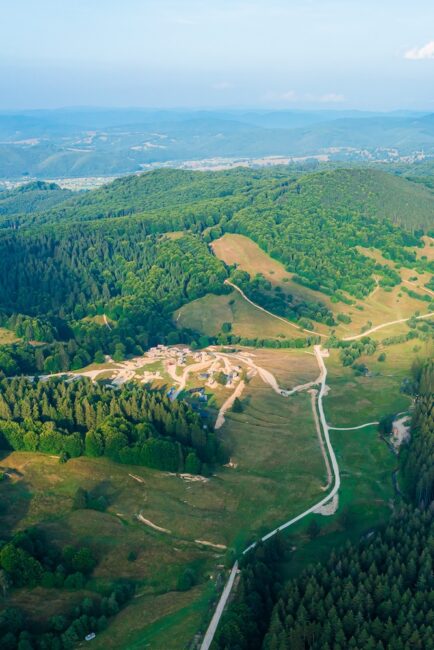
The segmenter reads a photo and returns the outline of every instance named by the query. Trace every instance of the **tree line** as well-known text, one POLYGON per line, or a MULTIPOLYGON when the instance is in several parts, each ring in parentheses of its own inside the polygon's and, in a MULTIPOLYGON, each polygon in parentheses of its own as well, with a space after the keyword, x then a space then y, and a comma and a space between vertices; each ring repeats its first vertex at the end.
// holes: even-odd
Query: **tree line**
POLYGON ((426 508, 434 499, 434 361, 432 360, 423 365, 415 363, 413 367, 413 388, 412 392, 415 400, 411 429, 412 444, 403 449, 402 472, 407 491, 418 506, 426 508))
POLYGON ((68 382, 61 378, 53 378, 47 381, 22 378, 0 380, 0 448, 33 451, 60 455, 63 460, 84 455, 92 457, 105 456, 117 462, 136 464, 173 472, 206 473, 213 464, 226 461, 226 453, 214 433, 186 403, 177 400, 172 401, 160 391, 149 390, 137 384, 124 385, 119 389, 100 383, 93 383, 87 379, 77 379, 68 382))
POLYGON ((213 645, 213 650, 370 650, 426 650, 433 647, 434 629, 433 604, 434 584, 432 568, 433 556, 434 513, 432 507, 434 491, 434 363, 430 361, 414 364, 412 386, 416 401, 412 419, 412 441, 400 451, 399 463, 408 503, 401 501, 388 522, 366 535, 356 544, 349 543, 331 553, 326 561, 312 565, 282 587, 279 572, 275 577, 274 590, 270 590, 267 578, 273 572, 274 560, 254 552, 247 561, 243 559, 241 579, 235 595, 219 626, 213 645))

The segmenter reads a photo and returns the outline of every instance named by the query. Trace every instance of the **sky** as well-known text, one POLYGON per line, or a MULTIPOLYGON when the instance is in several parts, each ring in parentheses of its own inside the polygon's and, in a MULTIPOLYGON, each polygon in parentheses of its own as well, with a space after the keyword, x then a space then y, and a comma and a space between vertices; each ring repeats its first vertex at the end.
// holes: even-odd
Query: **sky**
POLYGON ((0 109, 54 108, 68 106, 238 108, 321 109, 434 110, 434 1, 428 0, 110 0, 1 0, 0 39, 0 109))

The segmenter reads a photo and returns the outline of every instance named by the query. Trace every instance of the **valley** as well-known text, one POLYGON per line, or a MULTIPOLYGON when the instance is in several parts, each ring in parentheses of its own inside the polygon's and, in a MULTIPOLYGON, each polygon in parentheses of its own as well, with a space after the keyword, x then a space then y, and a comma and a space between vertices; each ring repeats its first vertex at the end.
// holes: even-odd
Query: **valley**
MULTIPOLYGON (((14 510, 10 524, 19 515, 20 527, 39 522, 60 543, 66 534, 78 543, 84 539, 96 547, 104 560, 94 575, 92 589, 98 590, 109 575, 130 576, 142 575, 137 598, 118 616, 119 620, 95 641, 98 647, 115 647, 127 638, 130 648, 146 641, 157 649, 169 638, 186 639, 204 624, 214 592, 216 575, 221 575, 230 548, 241 549, 253 539, 322 498, 327 480, 326 470, 312 416, 310 396, 303 392, 282 398, 257 373, 247 384, 242 400, 244 407, 242 413, 227 412, 221 432, 234 443, 229 467, 219 470, 215 476, 198 481, 143 468, 115 465, 109 460, 82 458, 72 459, 64 466, 59 466, 57 458, 24 452, 3 455, 1 466, 18 473, 7 485, 8 498, 24 505, 26 490, 32 495, 31 508, 14 510), (71 509, 71 501, 77 486, 106 497, 110 507, 103 513, 71 509), (187 565, 213 577, 186 592, 174 590, 177 578, 187 565), (132 563, 126 558, 132 550, 138 555, 132 563), (95 537, 95 516, 98 521, 98 532, 95 537)), ((379 439, 375 427, 358 431, 329 431, 342 473, 339 508, 349 505, 354 513, 354 536, 388 511, 393 492, 391 477, 394 461, 384 442, 379 439), (370 467, 366 475, 363 466, 370 467)), ((407 344, 390 362, 399 373, 358 378, 349 370, 344 378, 335 352, 326 360, 330 392, 324 399, 329 426, 359 426, 364 418, 409 408, 409 400, 399 396, 399 386, 407 371, 412 354, 407 344), (339 414, 348 402, 355 404, 349 419, 339 414)), ((314 356, 305 352, 254 350, 246 356, 270 371, 288 391, 297 384, 317 381, 318 369, 314 356)), ((123 380, 122 369, 111 367, 104 363, 98 371, 112 373, 110 381, 123 380)), ((334 540, 343 531, 330 517, 331 523, 324 524, 334 540)), ((50 595, 43 595, 48 611, 68 604, 55 605, 50 595)), ((147 364, 134 360, 138 374, 132 379, 142 381, 140 373, 147 364)), ((226 397, 217 391, 214 412, 226 397)), ((297 535, 303 540, 304 530, 300 522, 297 535)), ((201 380, 192 372, 192 384, 201 380)), ((42 594, 36 590, 34 597, 40 599, 42 594)), ((31 599, 27 604, 31 611, 34 603, 31 599)))
POLYGON ((277 535, 289 543, 283 570, 284 579, 297 578, 308 563, 326 558, 334 546, 357 541, 393 515, 402 500, 401 458, 409 441, 400 449, 392 429, 417 406, 416 380, 419 367, 433 355, 433 231, 419 232, 414 223, 429 220, 434 201, 431 190, 396 177, 382 185, 385 172, 339 170, 291 175, 282 169, 204 173, 166 170, 118 180, 111 184, 73 197, 43 185, 9 195, 0 226, 0 448, 0 513, 8 549, 22 531, 34 529, 68 557, 68 547, 90 549, 95 560, 91 571, 73 579, 35 550, 42 577, 23 584, 12 576, 0 613, 15 607, 24 612, 29 635, 52 635, 75 648, 93 624, 95 648, 209 648, 215 632, 205 634, 215 612, 223 612, 222 592, 230 597, 221 623, 238 597, 244 559, 277 535), (403 207, 395 221, 383 211, 392 190, 401 193, 403 207), (108 608, 111 590, 126 585, 135 592, 108 608), (371 189, 367 203, 357 192, 361 179, 371 189), (94 623, 82 618, 91 600, 94 623), (408 196, 414 197, 414 212, 406 219, 408 196), (82 611, 79 624, 71 612, 82 611))

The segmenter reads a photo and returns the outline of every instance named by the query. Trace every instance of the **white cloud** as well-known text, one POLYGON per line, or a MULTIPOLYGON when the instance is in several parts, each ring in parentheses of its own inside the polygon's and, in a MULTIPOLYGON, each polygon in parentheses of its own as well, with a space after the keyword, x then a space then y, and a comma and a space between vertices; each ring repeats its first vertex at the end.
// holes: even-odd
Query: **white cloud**
POLYGON ((321 95, 318 99, 319 102, 324 103, 339 103, 345 101, 345 99, 344 95, 335 93, 326 93, 328 94, 321 95))
POLYGON ((429 42, 423 46, 419 48, 414 48, 409 50, 404 54, 404 58, 410 60, 421 60, 434 59, 434 40, 429 42))
POLYGON ((345 101, 345 97, 344 95, 332 92, 320 95, 309 93, 298 93, 292 90, 289 90, 283 93, 269 92, 262 98, 268 101, 294 103, 318 103, 325 104, 329 103, 331 104, 340 103, 345 101))

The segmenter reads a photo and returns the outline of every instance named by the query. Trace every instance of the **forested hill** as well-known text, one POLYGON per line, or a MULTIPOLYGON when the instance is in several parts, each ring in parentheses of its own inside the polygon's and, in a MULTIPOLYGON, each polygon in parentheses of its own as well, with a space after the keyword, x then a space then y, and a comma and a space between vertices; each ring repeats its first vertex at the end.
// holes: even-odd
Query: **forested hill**
MULTIPOLYGON (((231 271, 212 252, 209 243, 226 232, 245 234, 297 276, 298 282, 341 300, 342 289, 360 300, 375 288, 374 274, 382 286, 391 287, 400 282, 396 271, 361 254, 357 246, 376 247, 390 260, 424 271, 433 271, 433 263, 416 257, 415 247, 423 244, 419 237, 433 225, 434 192, 422 185, 378 171, 353 169, 303 173, 283 168, 268 170, 237 170, 211 173, 163 170, 118 180, 98 190, 76 195, 48 210, 29 212, 21 197, 36 192, 56 195, 63 190, 44 186, 17 192, 17 207, 23 213, 14 215, 11 203, 8 207, 9 215, 0 226, 0 324, 27 341, 38 340, 53 347, 27 348, 24 358, 14 349, 0 350, 0 370, 12 375, 17 368, 25 372, 42 369, 52 372, 80 367, 103 355, 139 354, 152 343, 196 340, 192 332, 180 332, 171 318, 175 309, 208 293, 223 293, 229 290, 224 283, 231 271), (112 321, 111 329, 100 325, 103 313, 112 321)), ((308 316, 323 322, 324 310, 317 304, 308 316)))
POLYGON ((40 181, 36 181, 24 185, 14 190, 1 192, 0 195, 0 225, 15 226, 15 220, 12 215, 27 215, 31 213, 43 211, 49 209, 73 196, 73 191, 60 188, 57 184, 40 181))
POLYGON ((237 205, 242 206, 249 190, 253 187, 260 188, 262 175, 266 178, 267 174, 257 174, 241 169, 231 172, 200 172, 166 169, 120 178, 100 188, 74 196, 58 205, 53 209, 35 211, 31 219, 23 220, 23 225, 94 220, 115 217, 122 217, 139 214, 146 218, 146 213, 193 205, 203 202, 209 203, 214 200, 219 203, 231 197, 238 197, 237 205))
POLYGON ((300 192, 308 196, 312 208, 330 209, 340 213, 350 215, 356 213, 366 214, 367 216, 384 217, 391 220, 395 223, 410 229, 434 228, 434 193, 424 186, 421 192, 416 184, 406 179, 380 170, 362 169, 340 169, 322 173, 305 175, 299 180, 300 192))
POLYGON ((21 226, 44 223, 72 222, 137 215, 146 220, 150 213, 191 208, 208 211, 213 208, 219 212, 219 219, 229 213, 268 198, 278 204, 284 203, 293 209, 300 211, 331 212, 349 217, 354 214, 386 219, 411 230, 426 230, 434 227, 434 192, 426 186, 380 170, 358 168, 329 170, 317 172, 305 172, 283 167, 272 168, 255 170, 239 168, 230 171, 212 172, 200 172, 166 169, 121 178, 98 189, 75 195, 52 184, 34 183, 9 193, 0 194, 0 214, 26 214, 21 226))

